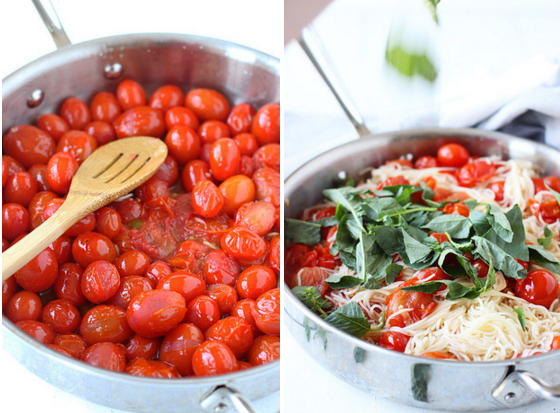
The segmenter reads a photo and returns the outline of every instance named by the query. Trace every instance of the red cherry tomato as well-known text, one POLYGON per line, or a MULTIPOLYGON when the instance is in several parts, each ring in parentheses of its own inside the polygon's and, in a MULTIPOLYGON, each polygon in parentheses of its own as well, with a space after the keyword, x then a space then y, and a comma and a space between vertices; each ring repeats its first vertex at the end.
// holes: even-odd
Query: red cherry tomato
POLYGON ((94 137, 99 147, 100 146, 116 140, 116 133, 112 123, 105 122, 99 121, 95 121, 90 123, 85 126, 84 131, 94 137))
MULTIPOLYGON (((73 236, 77 236, 83 233, 92 231, 95 227, 95 217, 93 213, 91 213, 77 223, 73 225, 70 229, 66 231, 64 235, 73 236)), ((55 198, 47 203, 44 208, 43 213, 43 219, 45 220, 51 217, 62 205, 64 203, 64 199, 59 198, 55 198)))
POLYGON ((126 349, 125 354, 128 361, 138 358, 151 359, 155 358, 158 354, 161 343, 161 338, 148 338, 141 336, 135 333, 128 341, 126 344, 126 349))
POLYGON ((544 178, 544 181, 548 186, 549 187, 557 192, 560 192, 560 178, 553 176, 548 176, 544 178))
POLYGON ((72 254, 76 262, 83 268, 85 268, 95 261, 104 260, 113 263, 116 259, 118 255, 114 243, 107 237, 99 233, 93 232, 79 235, 74 241, 72 245, 72 254))
POLYGON ((271 203, 263 201, 247 202, 239 208, 236 214, 236 218, 235 222, 237 226, 242 226, 252 231, 258 235, 263 236, 270 232, 274 226, 276 219, 276 210, 271 203))
POLYGON ((408 342, 410 340, 410 336, 404 334, 399 332, 393 331, 385 331, 381 336, 378 343, 379 346, 392 350, 404 353, 408 342))
POLYGON ((133 333, 127 322, 125 310, 112 305, 99 305, 90 309, 84 316, 81 322, 80 329, 80 334, 89 345, 101 342, 124 343, 133 333))
POLYGON ((525 279, 519 280, 515 287, 515 294, 519 297, 524 299, 532 304, 539 305, 549 308, 555 300, 559 298, 559 284, 555 277, 549 272, 545 270, 536 270, 528 273, 525 279))
POLYGON ((69 190, 72 179, 78 168, 78 163, 71 153, 64 152, 58 152, 50 159, 47 165, 47 181, 51 189, 64 196, 69 190))
POLYGON ((213 120, 209 120, 200 125, 197 131, 200 138, 202 144, 212 143, 221 138, 230 137, 230 131, 225 123, 220 121, 213 120))
POLYGON ((133 80, 128 79, 120 82, 117 88, 116 92, 116 96, 119 104, 122 109, 126 111, 126 110, 142 106, 145 106, 147 102, 146 98, 146 94, 142 86, 137 82, 133 80))
POLYGON ((214 284, 207 287, 207 294, 217 302, 221 315, 229 314, 237 302, 238 300, 238 295, 236 289, 228 285, 222 284, 214 284))
POLYGON ((220 319, 220 310, 216 300, 207 295, 201 295, 188 303, 184 322, 185 322, 194 324, 204 332, 212 325, 220 319))
POLYGON ((61 117, 55 114, 42 114, 37 120, 37 127, 42 130, 48 134, 57 142, 64 134, 70 130, 70 127, 66 121, 61 117))
POLYGON ((234 106, 231 110, 227 119, 227 124, 231 132, 231 136, 235 136, 244 133, 250 132, 255 114, 255 109, 250 105, 246 103, 241 103, 234 106))
POLYGON ((555 335, 553 339, 551 345, 551 350, 559 350, 560 348, 560 337, 559 335, 555 335))
POLYGON ((153 177, 163 181, 170 187, 176 183, 179 176, 179 173, 177 161, 171 156, 167 156, 164 162, 153 177))
POLYGON ((164 290, 177 292, 184 298, 186 303, 189 303, 197 297, 206 293, 206 285, 203 279, 193 274, 180 272, 175 272, 168 275, 159 282, 157 286, 157 290, 164 290))
POLYGON ((195 351, 204 341, 204 336, 202 332, 196 325, 189 323, 181 323, 165 335, 160 347, 159 360, 166 362, 174 366, 182 376, 193 376, 192 358, 195 351))
POLYGON ((201 180, 194 187, 191 196, 192 207, 196 213, 204 217, 209 218, 215 217, 222 209, 225 204, 226 199, 215 184, 207 180, 201 180))
POLYGON ((224 181, 228 178, 236 174, 240 161, 241 154, 238 145, 230 138, 221 138, 212 143, 209 162, 212 174, 218 181, 224 181))
POLYGON ((214 90, 201 88, 199 89, 195 89, 188 92, 185 99, 185 106, 193 111, 199 119, 204 121, 209 120, 213 120, 226 121, 230 109, 229 104, 224 95, 214 90))
POLYGON ((532 181, 534 185, 534 192, 537 193, 541 191, 546 191, 547 189, 544 183, 544 179, 540 178, 532 178, 532 181))
POLYGON ((56 149, 57 152, 67 152, 71 154, 79 164, 80 164, 97 149, 97 142, 93 136, 85 132, 76 130, 71 130, 63 135, 61 139, 58 142, 56 149))
POLYGON ((2 311, 5 311, 9 302, 14 295, 18 292, 19 288, 16 282, 14 277, 11 277, 6 280, 2 282, 2 311))
POLYGON ((89 347, 82 353, 81 360, 93 366, 102 368, 118 372, 124 372, 126 364, 126 359, 123 350, 114 343, 104 342, 100 342, 89 347))
POLYGON ((6 315, 9 320, 15 323, 26 320, 33 320, 37 321, 40 319, 42 311, 42 303, 40 297, 35 293, 27 291, 21 291, 14 294, 7 304, 6 315))
POLYGON ((173 271, 169 264, 165 262, 161 261, 155 261, 148 266, 144 275, 154 285, 156 285, 166 276, 172 273, 173 271))
POLYGON ((437 158, 430 156, 421 156, 415 161, 414 166, 417 169, 435 168, 440 166, 438 161, 437 158))
POLYGON ((38 191, 38 185, 34 178, 27 172, 16 172, 9 177, 3 190, 3 203, 16 203, 27 207, 38 191))
POLYGON ((77 308, 67 300, 63 299, 58 299, 52 301, 45 305, 42 311, 42 321, 46 324, 53 328, 54 332, 57 334, 66 334, 75 332, 80 325, 81 320, 81 316, 77 308))
POLYGON ((92 117, 93 121, 98 121, 110 123, 114 122, 118 116, 122 113, 122 109, 115 95, 108 92, 100 92, 95 94, 91 102, 90 107, 92 117))
POLYGON ((78 130, 83 130, 86 124, 91 123, 91 114, 87 105, 82 100, 72 97, 65 100, 62 104, 60 111, 60 116, 67 122, 71 129, 78 130))
POLYGON ((127 225, 134 221, 142 221, 146 219, 148 214, 146 208, 142 203, 134 199, 128 198, 123 200, 116 202, 112 204, 113 207, 117 212, 120 216, 123 224, 127 225))
POLYGON ((422 354, 419 356, 424 357, 440 359, 455 359, 456 361, 456 357, 450 355, 442 352, 426 352, 422 354))
POLYGON ((188 163, 183 170, 182 175, 182 182, 184 187, 187 192, 192 192, 193 188, 199 181, 204 180, 210 180, 212 177, 209 165, 205 162, 201 160, 195 160, 188 163))
POLYGON ((253 336, 256 337, 262 334, 260 330, 257 327, 256 322, 253 316, 252 312, 255 306, 255 301, 251 299, 244 299, 238 301, 230 311, 230 315, 233 316, 239 317, 245 320, 245 322, 252 326, 252 330, 253 336))
POLYGON ((83 274, 81 280, 81 289, 84 296, 93 303, 100 303, 112 297, 118 290, 120 283, 120 276, 115 266, 109 262, 104 260, 97 260, 88 265, 83 274))
POLYGON ((473 267, 477 269, 477 276, 480 278, 486 278, 488 274, 489 268, 488 264, 487 264, 481 259, 477 259, 472 263, 473 267))
POLYGON ((239 146, 240 152, 242 156, 251 156, 255 153, 259 146, 259 144, 255 136, 249 133, 240 133, 234 137, 234 141, 239 146))
POLYGON ((237 292, 241 298, 245 299, 249 298, 250 299, 256 300, 267 291, 275 288, 277 284, 277 279, 272 269, 268 267, 260 265, 256 265, 248 268, 243 271, 237 280, 236 285, 237 292))
POLYGON ((479 183, 484 182, 491 178, 494 174, 496 169, 495 165, 488 161, 482 160, 478 160, 471 163, 468 163, 459 169, 455 174, 459 185, 466 187, 471 187, 479 183))
POLYGON ((236 260, 221 250, 215 250, 206 256, 203 269, 205 279, 207 284, 211 285, 214 284, 226 284, 233 287, 240 273, 240 267, 236 260))
POLYGON ((243 227, 236 227, 229 230, 221 237, 221 245, 223 250, 239 260, 250 261, 258 260, 260 258, 266 253, 267 245, 263 239, 253 232, 243 227))
POLYGON ((437 159, 440 165, 444 167, 452 167, 459 168, 463 166, 469 161, 470 155, 466 148, 460 144, 450 143, 440 147, 437 154, 437 159))
POLYGON ((122 221, 120 216, 113 208, 109 207, 104 207, 96 212, 96 230, 100 233, 104 235, 108 238, 112 240, 122 231, 123 227, 122 221))
POLYGON ((261 147, 253 154, 253 159, 255 163, 256 168, 259 169, 265 167, 269 167, 278 171, 280 171, 280 144, 268 144, 261 147))
POLYGON ((153 289, 153 285, 147 278, 139 276, 123 276, 117 291, 110 299, 106 301, 106 304, 113 305, 126 310, 131 300, 139 294, 145 291, 149 291, 153 289))
POLYGON ((139 106, 127 110, 123 113, 115 120, 113 125, 118 139, 136 136, 149 136, 158 138, 163 136, 165 132, 165 123, 162 111, 158 109, 154 109, 147 106, 139 106))
POLYGON ((271 240, 269 245, 270 249, 270 253, 268 259, 268 264, 278 275, 280 272, 280 246, 281 240, 279 234, 271 240))
POLYGON ((444 242, 449 242, 449 239, 446 234, 440 233, 433 233, 429 236, 435 238, 438 242, 438 244, 442 244, 444 242))
POLYGON ((498 181, 491 184, 490 184, 489 188, 494 192, 496 201, 502 201, 504 198, 504 187, 505 181, 498 181))
POLYGON ((195 376, 209 376, 233 372, 237 370, 237 360, 231 349, 224 343, 217 341, 204 341, 195 351, 192 358, 192 365, 195 376))
POLYGON ((148 256, 144 253, 139 251, 129 251, 122 254, 118 257, 114 263, 118 270, 121 277, 137 275, 138 276, 142 276, 150 264, 150 260, 148 256))
POLYGON ((252 178, 255 184, 256 190, 256 199, 272 203, 275 207, 279 207, 281 202, 280 195, 280 176, 279 172, 269 167, 265 167, 257 170, 254 174, 252 178))
POLYGON ((280 311, 281 307, 280 302, 280 288, 275 288, 262 294, 256 301, 255 307, 252 312, 255 321, 259 330, 266 334, 275 335, 280 335, 280 311))
POLYGON ((83 269, 75 263, 66 263, 59 267, 58 276, 53 286, 54 292, 57 298, 66 300, 77 307, 82 305, 87 301, 81 290, 81 281, 83 274, 83 269))
POLYGON ((466 205, 460 202, 456 203, 449 203, 444 206, 443 211, 444 214, 454 214, 461 215, 467 217, 470 215, 470 211, 466 205))
POLYGON ((250 349, 247 357, 252 366, 260 365, 272 362, 280 357, 280 337, 269 335, 263 335, 256 338, 253 343, 250 349))
POLYGON ((38 187, 38 191, 50 191, 51 188, 47 180, 47 165, 40 164, 36 164, 29 168, 28 172, 33 178, 36 182, 38 187))
POLYGON ((20 329, 27 334, 36 340, 44 344, 53 344, 55 338, 55 334, 53 329, 49 326, 44 323, 38 321, 30 320, 23 320, 25 321, 20 321, 15 324, 20 329))
POLYGON ((58 265, 55 254, 51 249, 47 248, 40 253, 28 263, 14 274, 17 283, 26 290, 34 292, 44 291, 53 285, 58 275, 58 265))
POLYGON ((128 324, 136 333, 149 338, 164 335, 171 330, 182 321, 185 315, 186 311, 185 299, 177 292, 158 289, 141 293, 132 299, 126 312, 128 324))
POLYGON ((58 197, 55 193, 48 191, 41 191, 36 194, 29 204, 28 208, 31 221, 31 225, 30 229, 33 230, 34 229, 44 222, 43 213, 45 207, 49 202, 58 197))
POLYGON ((138 358, 128 363, 126 367, 125 372, 132 375, 139 376, 157 378, 177 378, 181 377, 179 371, 173 366, 165 362, 156 360, 147 360, 143 358, 138 358))
POLYGON ((192 110, 182 107, 175 107, 170 109, 165 113, 165 117, 166 129, 170 130, 174 127, 179 125, 183 125, 188 127, 194 130, 197 130, 199 125, 199 121, 195 114, 192 110))
POLYGON ((255 115, 252 126, 251 132, 257 139, 260 145, 265 145, 271 143, 280 143, 280 106, 277 104, 267 104, 260 108, 255 115))
POLYGON ((174 107, 178 106, 182 106, 184 99, 184 94, 180 88, 174 85, 164 85, 155 90, 151 96, 149 100, 148 105, 153 108, 160 109, 164 112, 174 107))
POLYGON ((60 334, 55 337, 54 344, 62 348, 68 352, 72 357, 80 359, 87 346, 85 341, 79 334, 60 334))
POLYGON ((228 178, 219 185, 219 189, 225 198, 225 203, 222 210, 231 217, 234 217, 236 212, 242 205, 255 199, 255 186, 252 180, 248 177, 244 175, 235 175, 228 178))
POLYGON ((288 281, 288 285, 292 288, 299 286, 315 286, 323 296, 326 292, 329 287, 325 281, 329 275, 325 270, 319 267, 303 267, 288 281))
POLYGON ((170 155, 173 156, 179 165, 183 165, 198 158, 200 154, 201 146, 201 142, 197 133, 190 127, 183 125, 178 125, 170 129, 166 135, 165 140, 170 155))
POLYGON ((7 134, 3 137, 2 146, 3 152, 11 157, 26 168, 28 168, 35 164, 46 164, 55 151, 55 142, 51 136, 42 130, 33 126, 25 125, 20 125, 10 128, 7 134))
POLYGON ((9 241, 12 241, 29 230, 30 222, 29 212, 22 205, 14 203, 2 204, 2 236, 9 241))
POLYGON ((232 316, 230 316, 218 321, 206 331, 204 335, 207 340, 217 341, 222 342, 227 345, 238 359, 244 356, 250 348, 253 341, 252 327, 243 318, 232 316))
POLYGON ((528 203, 530 211, 533 215, 537 217, 541 217, 545 222, 551 224, 557 221, 560 217, 560 206, 555 198, 550 194, 544 194, 542 198, 541 202, 537 202, 533 199, 530 199, 528 203))

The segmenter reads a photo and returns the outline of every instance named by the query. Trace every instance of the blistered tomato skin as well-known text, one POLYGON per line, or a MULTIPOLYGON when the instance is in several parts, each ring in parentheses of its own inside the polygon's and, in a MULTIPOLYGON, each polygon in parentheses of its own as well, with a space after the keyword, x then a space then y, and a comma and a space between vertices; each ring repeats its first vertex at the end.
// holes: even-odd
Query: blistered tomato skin
POLYGON ((35 164, 46 164, 55 151, 55 142, 52 137, 42 130, 33 126, 25 125, 19 125, 11 128, 3 138, 2 144, 3 152, 12 157, 18 162, 26 168, 28 168, 35 164))
POLYGON ((237 360, 231 349, 224 343, 216 341, 204 341, 195 351, 192 359, 194 372, 196 376, 209 376, 233 372, 237 370, 237 360))
POLYGON ((120 139, 136 136, 147 136, 159 138, 165 134, 165 123, 162 111, 146 106, 130 108, 120 115, 114 122, 114 126, 117 138, 120 139))
POLYGON ((259 330, 266 334, 275 335, 280 335, 280 292, 279 288, 276 288, 263 293, 256 301, 255 307, 252 312, 254 319, 259 330))
POLYGON ((36 340, 44 344, 53 344, 55 337, 54 331, 51 327, 46 324, 39 321, 29 320, 21 321, 16 323, 16 326, 36 340))
POLYGON ((81 360, 93 366, 102 368, 118 372, 122 372, 125 370, 126 362, 126 358, 123 351, 116 344, 107 342, 101 342, 93 345, 85 350, 81 356, 81 360))
POLYGON ((14 274, 15 279, 18 284, 27 291, 38 292, 46 290, 54 284, 58 274, 58 264, 54 252, 48 248, 40 253, 28 263, 14 274))
POLYGON ((280 106, 276 104, 267 104, 258 110, 253 121, 251 133, 257 138, 261 146, 272 143, 280 143, 280 106))
POLYGON ((244 133, 250 133, 254 117, 256 112, 254 108, 250 105, 246 103, 241 103, 233 107, 227 119, 227 124, 231 132, 231 136, 235 136, 244 133))
POLYGON ((166 334, 161 344, 159 359, 173 365, 179 372, 183 376, 193 376, 192 358, 195 351, 204 341, 204 336, 202 332, 196 325, 189 323, 182 323, 177 326, 166 334))
POLYGON ((84 296, 93 303, 99 304, 113 296, 118 290, 120 283, 120 276, 115 266, 106 260, 93 261, 93 262, 87 266, 81 279, 81 289, 84 296))
POLYGON ((124 343, 133 333, 128 324, 126 318, 126 311, 116 306, 108 305, 99 305, 89 310, 84 316, 79 327, 80 334, 84 338, 88 345, 91 345, 100 342, 124 343))
POLYGON ((250 349, 247 357, 252 366, 266 364, 272 362, 280 357, 280 336, 263 335, 256 338, 250 349))
POLYGON ((224 234, 221 239, 221 243, 222 249, 234 257, 240 260, 249 261, 257 260, 265 254, 267 247, 266 242, 260 237, 252 231, 242 227, 235 227, 224 234))
POLYGON ((210 218, 214 217, 221 211, 224 206, 226 199, 215 184, 208 180, 204 180, 199 182, 194 186, 191 197, 192 206, 195 212, 203 217, 210 218))
POLYGON ((204 335, 207 340, 220 341, 227 345, 238 359, 244 356, 251 346, 253 339, 252 327, 243 318, 232 316, 230 316, 220 320, 207 330, 204 335))

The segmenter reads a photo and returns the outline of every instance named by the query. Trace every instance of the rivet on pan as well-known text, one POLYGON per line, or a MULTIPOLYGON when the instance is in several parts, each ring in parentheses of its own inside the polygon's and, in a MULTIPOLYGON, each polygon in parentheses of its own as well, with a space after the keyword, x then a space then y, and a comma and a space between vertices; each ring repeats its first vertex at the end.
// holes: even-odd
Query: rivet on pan
POLYGON ((217 412, 218 413, 224 410, 228 406, 225 403, 221 402, 217 404, 214 409, 216 413, 217 412))
POLYGON ((512 392, 505 394, 504 400, 508 403, 512 403, 515 402, 516 396, 516 394, 512 392))
POLYGON ((44 93, 41 89, 36 89, 28 96, 27 101, 27 106, 30 108, 34 108, 38 106, 43 102, 44 98, 44 93))
POLYGON ((116 79, 120 77, 122 75, 123 71, 123 66, 119 63, 110 63, 105 66, 104 70, 104 74, 107 79, 116 79))

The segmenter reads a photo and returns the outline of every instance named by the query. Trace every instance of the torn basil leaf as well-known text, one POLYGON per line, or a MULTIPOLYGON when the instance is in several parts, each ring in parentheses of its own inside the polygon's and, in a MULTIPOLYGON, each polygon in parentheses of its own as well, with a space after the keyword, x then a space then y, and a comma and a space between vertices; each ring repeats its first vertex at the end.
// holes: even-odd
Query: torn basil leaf
POLYGON ((370 326, 368 321, 359 305, 354 301, 339 308, 327 316, 324 320, 333 326, 353 336, 360 338, 367 334, 370 330, 370 326))
POLYGON ((345 275, 342 276, 338 275, 331 275, 325 280, 333 290, 334 289, 352 288, 362 283, 362 279, 353 276, 345 275))
POLYGON ((445 215, 441 215, 435 218, 422 227, 433 230, 434 232, 447 233, 454 238, 464 239, 468 238, 473 224, 470 219, 456 214, 449 214, 445 215))
POLYGON ((553 238, 553 233, 548 226, 547 224, 544 229, 544 238, 540 238, 539 237, 538 242, 544 249, 548 249, 553 238))
POLYGON ((521 325, 524 332, 526 331, 526 320, 524 311, 523 307, 518 307, 513 310, 517 313, 518 319, 521 325))

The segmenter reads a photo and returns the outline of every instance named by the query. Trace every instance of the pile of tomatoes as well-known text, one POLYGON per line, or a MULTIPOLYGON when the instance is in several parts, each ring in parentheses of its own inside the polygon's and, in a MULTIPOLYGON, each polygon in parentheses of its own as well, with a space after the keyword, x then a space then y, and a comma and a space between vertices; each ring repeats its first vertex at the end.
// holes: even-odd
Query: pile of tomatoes
POLYGON ((134 80, 123 80, 114 92, 96 92, 89 105, 74 96, 63 101, 58 114, 41 114, 35 125, 14 125, 3 138, 2 183, 2 250, 17 248, 17 242, 51 216, 62 204, 78 166, 98 147, 112 141, 133 136, 150 136, 164 139, 170 154, 155 175, 127 197, 86 216, 2 285, 3 314, 30 336, 63 354, 101 368, 138 375, 167 378, 223 374, 270 362, 280 357, 280 301, 278 283, 280 268, 279 206, 280 202, 280 105, 267 104, 257 110, 244 102, 231 107, 226 97, 214 89, 194 89, 185 94, 175 85, 163 85, 148 97, 143 87, 134 80))

